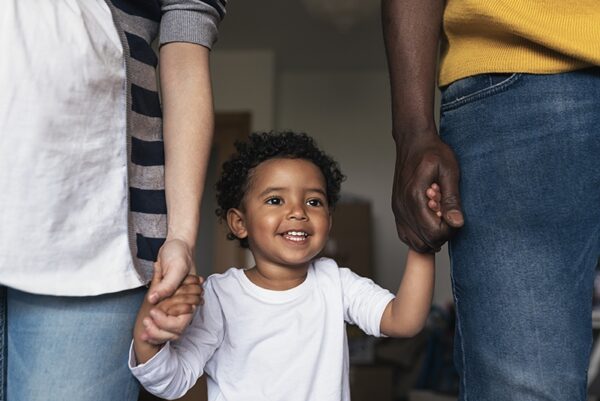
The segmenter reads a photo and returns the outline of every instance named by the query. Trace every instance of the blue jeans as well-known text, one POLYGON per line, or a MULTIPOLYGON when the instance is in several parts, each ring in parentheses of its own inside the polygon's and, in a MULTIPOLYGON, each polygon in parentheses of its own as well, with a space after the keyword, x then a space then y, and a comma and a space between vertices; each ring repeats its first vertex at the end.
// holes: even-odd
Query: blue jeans
POLYGON ((461 170, 460 187, 466 224, 450 244, 452 278, 457 314, 455 345, 455 363, 461 375, 460 401, 584 401, 586 397, 586 375, 592 340, 591 307, 594 271, 600 257, 600 68, 550 75, 512 74, 478 75, 455 82, 443 90, 440 134, 456 153, 461 170))
POLYGON ((135 318, 145 293, 145 287, 113 294, 89 297, 57 297, 31 294, 0 286, 0 340, 2 347, 0 368, 4 370, 0 376, 0 401, 133 401, 137 400, 139 389, 137 382, 130 373, 127 363, 128 353, 135 318))

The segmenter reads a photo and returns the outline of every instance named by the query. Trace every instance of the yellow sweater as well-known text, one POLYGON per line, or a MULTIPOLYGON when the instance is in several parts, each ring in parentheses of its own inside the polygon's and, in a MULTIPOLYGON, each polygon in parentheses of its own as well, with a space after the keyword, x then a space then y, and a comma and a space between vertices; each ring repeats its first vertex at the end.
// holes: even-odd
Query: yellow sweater
POLYGON ((441 87, 458 79, 477 74, 499 72, 509 73, 518 72, 546 74, 573 70, 600 64, 600 0, 447 0, 444 15, 444 37, 442 48, 439 81, 441 87))

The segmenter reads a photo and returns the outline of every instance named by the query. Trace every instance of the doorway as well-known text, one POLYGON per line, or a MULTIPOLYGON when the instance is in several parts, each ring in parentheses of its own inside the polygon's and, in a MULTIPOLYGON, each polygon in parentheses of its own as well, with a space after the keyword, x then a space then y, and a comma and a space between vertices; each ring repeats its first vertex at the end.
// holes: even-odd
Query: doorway
MULTIPOLYGON (((249 135, 251 127, 251 115, 247 112, 218 112, 215 116, 215 126, 213 142, 208 168, 201 210, 201 217, 195 258, 197 273, 204 277, 214 273, 220 273, 232 266, 241 267, 247 267, 249 261, 248 252, 240 248, 237 241, 230 241, 226 239, 227 230, 225 225, 218 222, 215 213, 217 206, 215 195, 215 185, 221 171, 221 166, 235 150, 234 142, 245 139, 249 135)), ((203 401, 207 400, 206 380, 203 375, 180 401, 203 401)), ((150 394, 142 389, 138 401, 160 401, 161 399, 150 394)))

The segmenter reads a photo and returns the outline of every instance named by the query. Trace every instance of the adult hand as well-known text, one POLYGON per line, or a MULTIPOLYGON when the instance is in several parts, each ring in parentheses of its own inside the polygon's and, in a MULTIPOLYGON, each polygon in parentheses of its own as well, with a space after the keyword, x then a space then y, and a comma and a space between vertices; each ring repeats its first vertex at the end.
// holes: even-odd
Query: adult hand
POLYGON ((172 295, 190 272, 195 272, 195 268, 193 260, 191 247, 185 242, 179 239, 171 239, 167 239, 159 251, 157 260, 154 266, 155 272, 152 285, 148 295, 148 300, 151 304, 155 304, 165 298, 172 295))
POLYGON ((434 130, 430 132, 410 135, 397 136, 397 155, 393 187, 392 206, 396 221, 397 232, 401 240, 414 250, 421 253, 437 252, 441 247, 452 235, 455 230, 464 224, 464 219, 461 208, 458 184, 459 180, 459 167, 453 152, 439 137, 434 130), (440 203, 442 215, 441 219, 432 211, 427 206, 428 199, 425 192, 433 182, 439 185, 442 198, 440 203))

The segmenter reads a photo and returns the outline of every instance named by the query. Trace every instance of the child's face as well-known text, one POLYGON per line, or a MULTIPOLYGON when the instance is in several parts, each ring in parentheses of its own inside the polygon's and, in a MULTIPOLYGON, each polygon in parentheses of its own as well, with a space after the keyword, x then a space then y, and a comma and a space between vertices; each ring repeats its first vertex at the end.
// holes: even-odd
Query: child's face
POLYGON ((244 196, 242 210, 232 209, 228 214, 228 222, 233 233, 240 238, 247 238, 257 266, 286 267, 307 267, 309 262, 322 250, 326 243, 331 225, 329 206, 327 202, 325 179, 319 168, 311 162, 303 159, 282 159, 268 159, 255 167, 251 175, 248 189, 244 196))

